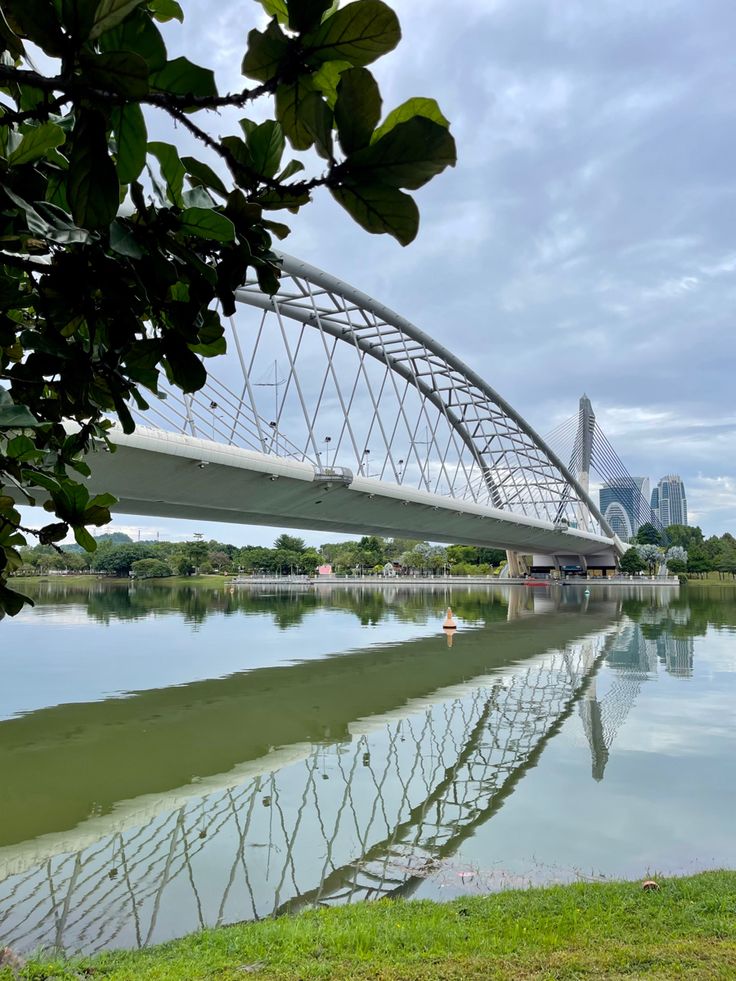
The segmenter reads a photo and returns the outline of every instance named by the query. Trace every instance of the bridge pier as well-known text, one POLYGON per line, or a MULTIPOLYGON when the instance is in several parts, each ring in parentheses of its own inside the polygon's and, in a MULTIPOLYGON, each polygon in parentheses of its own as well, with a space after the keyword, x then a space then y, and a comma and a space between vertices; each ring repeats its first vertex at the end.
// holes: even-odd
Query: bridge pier
POLYGON ((509 577, 514 578, 521 578, 529 573, 529 571, 526 560, 524 555, 516 551, 506 550, 509 577))

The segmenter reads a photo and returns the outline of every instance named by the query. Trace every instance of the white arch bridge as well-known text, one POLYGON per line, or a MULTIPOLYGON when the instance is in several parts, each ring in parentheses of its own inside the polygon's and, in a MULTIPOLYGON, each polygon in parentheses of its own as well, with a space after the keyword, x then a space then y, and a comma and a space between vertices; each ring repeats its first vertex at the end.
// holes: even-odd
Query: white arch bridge
POLYGON ((192 396, 170 389, 139 417, 139 428, 130 436, 115 432, 116 454, 98 454, 92 481, 94 490, 110 490, 119 498, 118 511, 131 514, 271 525, 360 534, 376 534, 497 547, 546 556, 574 556, 585 565, 611 565, 624 548, 590 497, 582 473, 573 472, 538 433, 478 374, 412 324, 363 293, 317 269, 284 254, 281 292, 271 299, 251 279, 237 292, 238 312, 230 321, 229 355, 217 360, 204 388, 192 396))

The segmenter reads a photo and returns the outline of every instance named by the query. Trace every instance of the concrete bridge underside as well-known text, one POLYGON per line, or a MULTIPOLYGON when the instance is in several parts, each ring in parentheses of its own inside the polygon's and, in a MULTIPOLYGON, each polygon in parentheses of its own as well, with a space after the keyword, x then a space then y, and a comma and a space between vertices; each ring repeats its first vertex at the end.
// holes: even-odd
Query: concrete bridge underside
POLYGON ((577 529, 559 530, 550 522, 352 474, 349 470, 318 471, 309 463, 263 454, 182 435, 140 428, 132 435, 115 434, 116 453, 97 452, 88 488, 95 493, 113 489, 120 502, 114 508, 119 513, 319 530, 332 533, 376 534, 491 547, 541 555, 572 554, 586 557, 589 566, 611 553, 610 540, 577 529))

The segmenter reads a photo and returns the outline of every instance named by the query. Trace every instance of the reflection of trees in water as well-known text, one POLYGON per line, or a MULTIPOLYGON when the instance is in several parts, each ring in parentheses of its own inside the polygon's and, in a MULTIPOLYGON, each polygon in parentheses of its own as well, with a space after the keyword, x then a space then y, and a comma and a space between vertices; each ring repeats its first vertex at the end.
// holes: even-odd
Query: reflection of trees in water
POLYGON ((116 621, 135 621, 158 615, 179 614, 187 624, 200 625, 213 616, 270 614, 278 629, 288 629, 300 625, 306 616, 321 608, 346 611, 356 616, 362 625, 377 624, 389 617, 405 622, 423 622, 440 615, 451 600, 457 616, 470 622, 486 622, 505 619, 509 597, 484 589, 473 591, 418 589, 414 587, 365 587, 322 589, 262 587, 258 589, 222 586, 214 588, 192 584, 112 584, 96 580, 88 584, 54 582, 36 584, 32 592, 39 606, 85 606, 89 619, 106 624, 116 621))
POLYGON ((408 895, 437 863, 447 858, 500 808, 567 718, 589 695, 591 681, 613 638, 609 630, 498 677, 489 684, 373 726, 363 725, 348 743, 314 747, 303 760, 167 809, 161 807, 134 828, 120 828, 77 851, 26 862, 26 868, 0 881, 0 910, 4 939, 21 949, 49 945, 88 950, 149 943, 170 936, 172 921, 178 934, 207 925, 262 916, 311 904, 323 905, 384 896, 408 895))

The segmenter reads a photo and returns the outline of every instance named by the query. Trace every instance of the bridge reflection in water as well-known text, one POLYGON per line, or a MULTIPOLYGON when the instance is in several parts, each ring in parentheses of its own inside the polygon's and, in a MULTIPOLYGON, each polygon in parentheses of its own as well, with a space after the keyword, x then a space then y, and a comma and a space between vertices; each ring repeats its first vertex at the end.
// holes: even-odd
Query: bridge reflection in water
MULTIPOLYGON (((203 777, 201 789, 145 796, 62 837, 49 835, 18 849, 0 849, 0 934, 17 949, 53 947, 72 951, 146 945, 202 927, 288 912, 309 905, 343 903, 361 899, 406 896, 498 810, 567 719, 578 712, 591 747, 593 777, 601 780, 614 737, 647 675, 656 667, 650 643, 643 639, 639 625, 612 609, 602 624, 576 619, 573 639, 521 663, 506 664, 471 681, 448 685, 379 715, 354 719, 336 741, 325 731, 323 742, 293 743, 217 777, 203 777), (596 673, 606 657, 617 668, 604 698, 596 698, 596 673)), ((525 610, 510 603, 510 616, 521 616, 525 610)))

